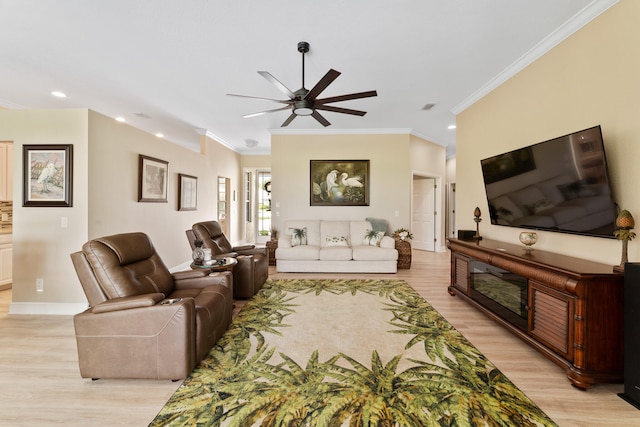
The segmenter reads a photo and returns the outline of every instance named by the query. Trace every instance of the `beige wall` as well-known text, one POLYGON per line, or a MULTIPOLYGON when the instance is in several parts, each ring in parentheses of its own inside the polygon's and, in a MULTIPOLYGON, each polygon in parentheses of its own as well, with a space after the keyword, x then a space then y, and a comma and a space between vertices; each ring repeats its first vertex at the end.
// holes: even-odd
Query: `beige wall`
MULTIPOLYGON (((196 153, 86 109, 73 110, 21 111, 1 111, 0 116, 0 139, 15 141, 15 165, 22 164, 22 144, 74 144, 74 187, 73 208, 23 208, 19 202, 14 203, 13 252, 13 300, 11 311, 15 313, 71 313, 80 311, 87 304, 69 257, 70 253, 79 249, 87 239, 120 232, 141 231, 149 234, 157 250, 169 268, 185 263, 190 259, 190 248, 183 232, 195 222, 216 218, 216 177, 221 176, 231 178, 231 190, 236 192, 236 200, 231 202, 231 240, 240 241, 241 222, 239 213, 242 172, 240 166, 240 155, 205 137, 203 141, 205 154, 196 153), (169 161, 168 203, 138 203, 138 154, 142 154, 169 161), (198 209, 194 211, 177 211, 178 172, 198 176, 198 209), (35 292, 35 278, 44 278, 45 292, 35 292), (60 228, 62 216, 68 219, 68 228, 60 228)), ((14 193, 22 195, 22 165, 14 173, 14 193)))
MULTIPOLYGON (((638 103, 640 96, 640 56, 637 51, 640 35, 640 1, 623 0, 535 62, 457 116, 457 188, 456 224, 458 229, 474 229, 472 210, 478 205, 484 213, 480 228, 482 235, 498 240, 517 243, 520 229, 490 225, 480 166, 480 159, 600 124, 602 127, 610 174, 613 182, 615 197, 621 208, 627 209, 640 220, 640 194, 637 190, 640 174, 637 163, 640 158, 640 125, 638 103)), ((539 232, 538 248, 614 265, 620 262, 621 244, 614 239, 598 238, 547 232, 539 232)), ((629 261, 640 261, 638 243, 634 241, 629 244, 629 261)))
POLYGON ((0 139, 14 142, 13 258, 12 313, 16 307, 16 303, 25 305, 17 311, 52 313, 75 308, 86 300, 76 278, 69 256, 74 251, 86 240, 88 217, 87 208, 88 178, 88 110, 0 111, 0 139), (23 146, 27 144, 73 144, 74 171, 73 206, 69 208, 53 207, 22 207, 23 183, 23 146), (44 292, 36 292, 36 278, 44 279, 44 292), (61 228, 62 218, 67 218, 68 228, 61 228))
POLYGON ((363 219, 367 217, 375 217, 388 219, 391 231, 400 227, 411 228, 411 188, 413 170, 444 177, 444 148, 407 134, 399 134, 337 135, 333 134, 321 135, 273 135, 271 143, 271 164, 273 187, 273 223, 278 229, 282 229, 282 222, 286 219, 310 218, 317 219, 363 219), (310 160, 370 160, 370 205, 361 207, 324 207, 310 206, 309 194, 310 190, 310 160))

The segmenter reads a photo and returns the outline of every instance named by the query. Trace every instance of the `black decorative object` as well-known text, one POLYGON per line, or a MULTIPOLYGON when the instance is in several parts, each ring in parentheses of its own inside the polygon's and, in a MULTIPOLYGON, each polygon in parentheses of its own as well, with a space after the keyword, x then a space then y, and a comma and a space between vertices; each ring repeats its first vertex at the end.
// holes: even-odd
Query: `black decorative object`
POLYGON ((474 236, 473 235, 473 239, 477 240, 481 240, 483 238, 480 236, 479 229, 479 223, 482 221, 481 216, 481 212, 479 208, 480 207, 476 207, 474 211, 474 222, 476 222, 476 232, 474 236))

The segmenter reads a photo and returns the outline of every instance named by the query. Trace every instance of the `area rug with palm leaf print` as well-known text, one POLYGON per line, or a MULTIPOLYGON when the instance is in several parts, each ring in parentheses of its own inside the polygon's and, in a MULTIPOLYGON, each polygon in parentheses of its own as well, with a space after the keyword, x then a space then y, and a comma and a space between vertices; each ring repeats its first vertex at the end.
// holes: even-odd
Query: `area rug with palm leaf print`
POLYGON ((391 426, 553 426, 557 425, 403 280, 273 280, 269 279, 261 291, 246 303, 218 343, 172 396, 150 425, 155 426, 346 426, 350 427, 391 426))

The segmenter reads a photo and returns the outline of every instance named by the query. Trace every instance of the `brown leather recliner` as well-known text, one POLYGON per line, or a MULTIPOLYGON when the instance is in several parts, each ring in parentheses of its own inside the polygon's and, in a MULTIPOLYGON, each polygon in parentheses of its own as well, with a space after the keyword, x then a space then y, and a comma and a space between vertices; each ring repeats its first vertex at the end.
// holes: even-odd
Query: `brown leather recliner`
POLYGON ((232 246, 223 233, 220 224, 216 221, 208 221, 194 224, 192 227, 193 235, 196 239, 203 242, 203 248, 211 248, 213 257, 235 257, 238 261, 237 265, 233 268, 233 290, 234 298, 241 299, 250 298, 261 289, 268 277, 268 256, 265 248, 257 248, 253 245, 232 246))
POLYGON ((186 378, 199 361, 203 359, 230 324, 233 309, 231 274, 227 272, 209 274, 208 270, 170 273, 156 252, 148 236, 143 233, 127 233, 98 238, 85 243, 81 251, 71 254, 73 263, 89 303, 89 309, 74 316, 80 371, 82 378, 123 378, 176 379, 186 378))

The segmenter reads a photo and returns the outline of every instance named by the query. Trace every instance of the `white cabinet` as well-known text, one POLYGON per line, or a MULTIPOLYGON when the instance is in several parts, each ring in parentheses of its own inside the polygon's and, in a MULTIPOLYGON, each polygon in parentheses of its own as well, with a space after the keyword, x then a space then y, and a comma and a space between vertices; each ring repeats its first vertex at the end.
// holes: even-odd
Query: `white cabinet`
POLYGON ((0 200, 13 200, 13 143, 9 142, 0 142, 0 200))
POLYGON ((12 246, 11 235, 0 235, 0 290, 7 289, 11 287, 12 279, 12 246))

